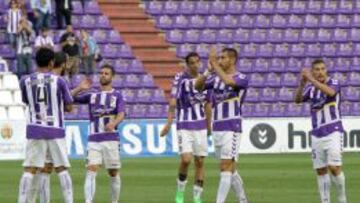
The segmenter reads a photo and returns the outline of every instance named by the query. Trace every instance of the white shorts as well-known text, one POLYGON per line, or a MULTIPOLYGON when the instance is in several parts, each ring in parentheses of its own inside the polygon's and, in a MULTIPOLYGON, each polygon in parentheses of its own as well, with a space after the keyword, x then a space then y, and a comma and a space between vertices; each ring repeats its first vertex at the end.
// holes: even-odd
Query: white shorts
POLYGON ((342 164, 343 137, 343 133, 339 132, 333 132, 333 133, 325 137, 318 138, 314 136, 311 137, 312 141, 312 155, 313 165, 314 169, 325 168, 323 167, 332 166, 341 166, 342 164))
POLYGON ((179 148, 179 154, 190 153, 191 153, 195 156, 207 156, 208 154, 208 143, 207 130, 178 130, 177 133, 179 148))
POLYGON ((25 167, 34 167, 43 168, 48 159, 51 159, 51 163, 53 163, 54 167, 58 167, 63 166, 69 168, 70 164, 67 151, 67 146, 65 138, 58 138, 60 139, 45 140, 29 139, 27 140, 25 158, 23 165, 25 167))
POLYGON ((117 169, 121 167, 119 151, 120 151, 120 145, 119 141, 104 141, 102 142, 88 142, 87 159, 87 166, 92 165, 103 165, 107 169, 117 169))
POLYGON ((238 156, 239 150, 240 145, 241 133, 237 133, 232 131, 218 131, 212 133, 215 149, 215 156, 219 159, 230 159, 236 161, 238 160, 238 156))

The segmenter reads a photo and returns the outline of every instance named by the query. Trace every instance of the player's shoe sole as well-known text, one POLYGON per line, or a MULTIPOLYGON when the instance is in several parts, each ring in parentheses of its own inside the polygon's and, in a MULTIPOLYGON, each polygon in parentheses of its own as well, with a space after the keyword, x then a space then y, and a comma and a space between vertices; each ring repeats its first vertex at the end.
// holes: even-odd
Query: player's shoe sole
POLYGON ((177 191, 176 193, 175 202, 178 203, 184 203, 184 192, 181 192, 177 191))

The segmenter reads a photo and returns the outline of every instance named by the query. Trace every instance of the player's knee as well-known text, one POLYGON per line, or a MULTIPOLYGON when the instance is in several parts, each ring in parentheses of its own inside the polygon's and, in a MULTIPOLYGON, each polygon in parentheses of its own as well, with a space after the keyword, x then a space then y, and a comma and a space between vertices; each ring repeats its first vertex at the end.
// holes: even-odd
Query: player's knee
POLYGON ((233 171, 234 165, 233 167, 234 161, 232 160, 221 160, 220 167, 221 171, 233 171))
POLYGON ((87 169, 88 171, 97 172, 98 168, 98 166, 96 165, 90 165, 86 167, 88 168, 87 169))
POLYGON ((188 167, 191 162, 191 157, 185 156, 184 155, 181 159, 181 163, 182 165, 187 167, 187 165, 188 167))
POLYGON ((51 174, 53 170, 53 165, 50 163, 46 164, 45 163, 45 167, 41 169, 41 173, 46 173, 51 174))
POLYGON ((60 173, 67 170, 68 169, 64 166, 60 166, 55 168, 56 173, 60 173))
POLYGON ((323 175, 327 174, 327 168, 325 167, 323 168, 316 169, 317 174, 319 175, 323 175))
POLYGON ((195 160, 195 166, 198 168, 202 168, 204 165, 204 158, 202 157, 196 157, 195 160))
POLYGON ((118 170, 116 169, 109 169, 108 172, 109 176, 114 177, 118 175, 118 170))
POLYGON ((36 174, 36 173, 38 170, 38 168, 34 167, 26 167, 25 166, 24 171, 32 174, 36 174))
POLYGON ((330 166, 328 167, 330 171, 332 174, 332 175, 337 176, 341 173, 341 167, 339 166, 330 166))

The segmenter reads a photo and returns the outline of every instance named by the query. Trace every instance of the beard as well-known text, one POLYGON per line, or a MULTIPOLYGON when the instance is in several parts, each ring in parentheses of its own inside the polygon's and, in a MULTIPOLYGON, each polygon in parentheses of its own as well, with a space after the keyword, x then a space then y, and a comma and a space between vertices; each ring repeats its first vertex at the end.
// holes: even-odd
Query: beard
POLYGON ((100 79, 100 83, 103 87, 104 86, 111 84, 111 80, 104 80, 100 79))

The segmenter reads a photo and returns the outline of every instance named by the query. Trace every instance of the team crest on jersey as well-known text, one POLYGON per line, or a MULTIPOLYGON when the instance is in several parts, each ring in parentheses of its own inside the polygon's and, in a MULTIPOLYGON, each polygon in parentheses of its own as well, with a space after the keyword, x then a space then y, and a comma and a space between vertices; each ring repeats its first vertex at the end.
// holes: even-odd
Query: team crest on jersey
POLYGON ((13 130, 12 126, 8 123, 5 123, 1 128, 1 137, 4 139, 11 139, 11 138, 13 135, 13 130))
POLYGON ((116 106, 117 97, 115 96, 111 96, 110 101, 110 106, 111 108, 115 108, 116 106))

